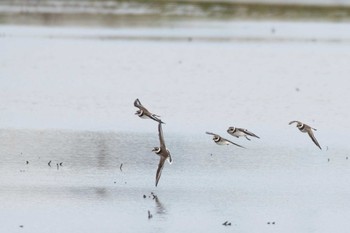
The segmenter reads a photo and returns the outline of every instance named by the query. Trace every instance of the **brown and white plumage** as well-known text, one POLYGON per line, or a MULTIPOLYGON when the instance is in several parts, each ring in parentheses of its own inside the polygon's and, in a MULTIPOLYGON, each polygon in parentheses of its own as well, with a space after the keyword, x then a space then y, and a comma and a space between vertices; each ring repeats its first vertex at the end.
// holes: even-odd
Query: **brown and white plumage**
POLYGON ((249 131, 247 129, 234 127, 229 127, 227 131, 229 134, 238 138, 242 136, 244 136, 247 140, 251 140, 251 139, 247 137, 249 136, 256 137, 256 138, 260 138, 260 137, 249 131))
POLYGON ((308 133, 308 134, 312 140, 315 144, 317 146, 322 150, 322 149, 315 137, 312 130, 316 130, 315 131, 318 129, 313 128, 310 126, 299 121, 292 121, 288 124, 290 125, 294 123, 297 123, 296 127, 302 132, 304 133, 308 133))
POLYGON ((154 120, 160 123, 165 123, 160 119, 158 118, 161 117, 157 115, 152 113, 145 108, 141 103, 138 98, 134 101, 134 106, 140 109, 136 111, 135 115, 137 115, 141 118, 146 119, 148 119, 146 118, 154 120))
POLYGON ((216 144, 221 145, 227 145, 231 144, 235 145, 239 147, 246 148, 229 140, 224 138, 217 134, 209 132, 206 132, 206 134, 213 135, 213 140, 216 144))
POLYGON ((162 123, 159 123, 158 125, 158 129, 160 145, 159 147, 154 147, 152 151, 156 153, 156 154, 160 156, 160 158, 156 174, 156 182, 155 186, 157 186, 160 179, 161 175, 164 165, 165 162, 168 158, 169 163, 172 163, 172 160, 170 152, 167 149, 165 145, 162 127, 162 123))

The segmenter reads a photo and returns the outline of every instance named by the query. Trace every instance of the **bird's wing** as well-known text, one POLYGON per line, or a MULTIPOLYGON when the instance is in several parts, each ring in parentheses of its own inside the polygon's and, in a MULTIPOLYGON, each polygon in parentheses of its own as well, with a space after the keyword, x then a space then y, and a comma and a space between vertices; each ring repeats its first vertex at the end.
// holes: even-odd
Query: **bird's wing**
POLYGON ((239 130, 250 136, 258 138, 260 138, 260 137, 251 132, 246 129, 244 129, 240 128, 239 130))
POLYGON ((150 116, 152 114, 143 106, 138 98, 134 101, 134 106, 140 109, 141 111, 142 109, 145 113, 149 113, 150 116))
POLYGON ((160 147, 162 151, 166 151, 166 148, 164 138, 162 127, 162 123, 159 122, 158 126, 158 130, 160 145, 160 147))
POLYGON ((156 182, 155 186, 157 186, 161 176, 162 170, 164 166, 164 163, 166 159, 162 156, 160 156, 160 160, 159 162, 157 171, 156 176, 156 182))
POLYGON ((155 121, 159 122, 157 123, 162 123, 163 124, 164 123, 165 124, 161 119, 157 118, 157 115, 151 113, 146 109, 144 107, 144 113, 148 116, 155 121))
POLYGON ((311 129, 309 131, 308 129, 308 134, 314 143, 322 150, 322 149, 315 137, 311 129))
POLYGON ((219 136, 218 135, 211 132, 204 132, 207 134, 215 136, 219 136))
POLYGON ((288 123, 290 124, 288 125, 290 125, 294 123, 299 123, 299 121, 292 121, 288 123))
POLYGON ((139 108, 141 105, 142 107, 142 105, 138 98, 134 101, 134 106, 139 108))
POLYGON ((239 147, 244 148, 245 148, 245 147, 235 143, 227 139, 223 138, 221 139, 227 141, 230 143, 239 147))

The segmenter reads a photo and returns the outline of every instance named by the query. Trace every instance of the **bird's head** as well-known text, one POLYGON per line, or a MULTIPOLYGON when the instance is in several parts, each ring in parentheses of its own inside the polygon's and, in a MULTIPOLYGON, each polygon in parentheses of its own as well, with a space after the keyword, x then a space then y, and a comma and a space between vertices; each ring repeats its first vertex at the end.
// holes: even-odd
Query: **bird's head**
POLYGON ((229 133, 233 133, 235 131, 235 127, 229 127, 227 131, 229 133))
POLYGON ((161 149, 158 147, 153 147, 152 152, 155 152, 156 154, 160 153, 161 149))
POLYGON ((296 128, 297 127, 299 129, 303 128, 304 124, 300 122, 297 122, 296 128))
POLYGON ((137 110, 135 113, 135 115, 142 116, 143 115, 143 111, 141 110, 137 110))
POLYGON ((220 136, 216 135, 215 136, 214 134, 213 139, 215 142, 220 141, 220 136))

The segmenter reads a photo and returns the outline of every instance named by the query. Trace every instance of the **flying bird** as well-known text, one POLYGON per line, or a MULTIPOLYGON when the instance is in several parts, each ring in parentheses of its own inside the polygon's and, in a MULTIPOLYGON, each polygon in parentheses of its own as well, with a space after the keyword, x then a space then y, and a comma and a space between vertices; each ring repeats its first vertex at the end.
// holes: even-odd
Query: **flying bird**
POLYGON ((308 134, 312 140, 316 145, 317 146, 322 150, 322 149, 315 137, 312 130, 315 130, 316 132, 316 129, 311 127, 312 126, 310 126, 299 121, 292 121, 288 124, 290 125, 294 123, 297 123, 296 127, 302 132, 304 133, 308 133, 308 134))
POLYGON ((135 115, 137 115, 141 118, 146 119, 151 119, 160 123, 164 123, 160 118, 160 116, 152 113, 145 108, 141 103, 138 98, 134 101, 134 106, 140 109, 136 111, 135 115))
POLYGON ((167 159, 170 164, 172 163, 172 159, 171 155, 169 151, 166 147, 165 145, 162 127, 162 123, 159 122, 158 126, 158 130, 159 136, 160 146, 158 147, 154 147, 152 151, 156 153, 156 154, 160 156, 160 158, 157 171, 156 174, 156 181, 155 186, 157 186, 164 166, 164 163, 167 159))
POLYGON ((242 146, 231 141, 220 136, 220 135, 209 132, 206 132, 206 134, 213 135, 213 140, 216 144, 221 145, 228 145, 232 144, 237 146, 239 147, 246 148, 242 146))
POLYGON ((260 138, 260 137, 249 131, 247 129, 234 127, 229 127, 227 131, 229 134, 238 138, 242 136, 244 136, 247 140, 251 140, 251 139, 247 137, 249 136, 259 138, 260 138))

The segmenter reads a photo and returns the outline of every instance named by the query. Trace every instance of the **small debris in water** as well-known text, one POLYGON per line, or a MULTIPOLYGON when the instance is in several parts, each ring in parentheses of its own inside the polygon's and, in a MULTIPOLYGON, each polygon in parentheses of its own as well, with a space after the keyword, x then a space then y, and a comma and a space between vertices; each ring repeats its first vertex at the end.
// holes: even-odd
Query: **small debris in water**
POLYGON ((151 197, 153 201, 154 200, 158 198, 157 195, 152 192, 150 193, 152 194, 148 195, 144 194, 143 197, 143 198, 147 198, 147 197, 151 199, 151 197))
POLYGON ((29 161, 26 161, 26 164, 29 164, 29 161))
POLYGON ((120 167, 120 171, 122 171, 123 163, 121 163, 120 167))
POLYGON ((156 199, 157 197, 152 191, 151 194, 153 197, 153 199, 156 199))
POLYGON ((51 161, 52 163, 51 159, 48 163, 48 166, 52 167, 51 166, 51 161))
POLYGON ((329 157, 328 159, 328 163, 330 161, 329 157))
POLYGON ((63 166, 63 162, 62 162, 58 165, 63 166))
POLYGON ((148 211, 148 219, 151 219, 153 216, 150 211, 149 209, 148 211))
POLYGON ((19 225, 20 229, 21 228, 25 227, 23 225, 19 225))
POLYGON ((231 222, 226 221, 221 225, 227 226, 231 226, 231 222))

